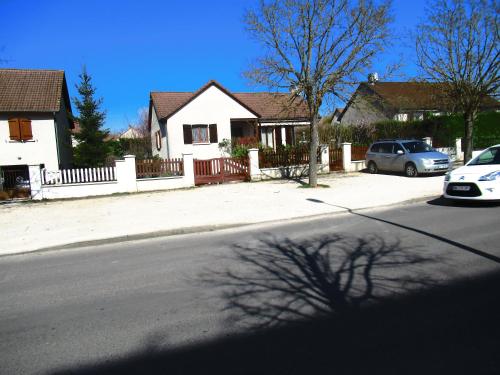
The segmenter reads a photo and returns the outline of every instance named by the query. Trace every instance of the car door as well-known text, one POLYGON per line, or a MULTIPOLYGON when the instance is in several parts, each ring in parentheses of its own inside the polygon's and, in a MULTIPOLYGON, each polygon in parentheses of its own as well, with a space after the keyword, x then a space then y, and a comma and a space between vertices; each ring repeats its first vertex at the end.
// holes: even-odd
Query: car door
POLYGON ((380 144, 379 152, 378 156, 379 160, 377 164, 379 168, 379 169, 386 170, 391 170, 391 164, 393 156, 392 150, 394 145, 390 142, 385 142, 380 144))
POLYGON ((404 171, 405 157, 405 151, 402 146, 398 143, 393 143, 392 146, 392 154, 390 159, 390 165, 388 166, 389 170, 393 171, 398 172, 404 171), (398 154, 398 150, 403 152, 403 154, 398 154))

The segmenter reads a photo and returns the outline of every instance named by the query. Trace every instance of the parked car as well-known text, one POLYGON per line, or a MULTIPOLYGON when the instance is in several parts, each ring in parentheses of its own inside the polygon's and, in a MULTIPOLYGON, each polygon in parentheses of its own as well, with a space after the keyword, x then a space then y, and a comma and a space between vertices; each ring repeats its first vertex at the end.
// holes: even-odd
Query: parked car
POLYGON ((376 173, 380 170, 398 172, 404 172, 407 177, 415 177, 420 174, 429 173, 444 173, 448 170, 450 163, 449 156, 435 150, 429 145, 421 140, 401 139, 393 139, 391 140, 382 140, 374 142, 370 147, 366 155, 366 165, 370 173, 376 173))
POLYGON ((488 148, 476 157, 472 159, 464 166, 451 171, 446 174, 443 190, 443 197, 450 199, 481 200, 500 200, 500 144, 488 148))

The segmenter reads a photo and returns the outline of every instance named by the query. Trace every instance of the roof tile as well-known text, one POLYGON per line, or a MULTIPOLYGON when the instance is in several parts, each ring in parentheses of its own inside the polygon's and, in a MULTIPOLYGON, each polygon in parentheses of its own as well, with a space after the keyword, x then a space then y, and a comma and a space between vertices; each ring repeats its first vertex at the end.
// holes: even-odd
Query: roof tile
POLYGON ((64 71, 48 70, 12 69, 0 69, 0 111, 5 112, 59 112, 64 80, 64 71))

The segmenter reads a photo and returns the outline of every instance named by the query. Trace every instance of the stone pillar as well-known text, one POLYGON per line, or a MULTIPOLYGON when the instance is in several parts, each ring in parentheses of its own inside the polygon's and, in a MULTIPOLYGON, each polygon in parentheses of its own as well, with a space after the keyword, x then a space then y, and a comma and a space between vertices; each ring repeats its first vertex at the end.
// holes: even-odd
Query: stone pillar
POLYGON ((193 154, 191 153, 183 153, 183 158, 184 178, 187 186, 195 186, 194 173, 194 165, 193 154))
POLYGON ((43 200, 42 183, 41 172, 40 165, 30 165, 28 166, 29 172, 30 185, 31 193, 31 199, 36 200, 43 200))
POLYGON ((432 138, 430 137, 425 137, 424 136, 423 141, 428 144, 432 147, 432 138))
POLYGON ((456 159, 457 161, 461 161, 464 160, 464 155, 462 151, 462 138, 456 138, 455 143, 456 155, 456 159))
POLYGON ((125 155, 123 160, 116 160, 116 170, 117 180, 119 187, 120 192, 137 192, 136 173, 135 155, 125 155))
POLYGON ((330 172, 329 153, 329 146, 328 144, 324 144, 320 146, 321 148, 321 164, 322 164, 321 168, 321 172, 324 173, 328 173, 330 172))
POLYGON ((261 173, 259 163, 259 151, 257 148, 253 148, 248 150, 249 163, 250 171, 250 177, 252 181, 261 179, 261 173))
POLYGON ((343 168, 345 172, 349 172, 352 170, 351 161, 351 143, 341 143, 342 148, 342 152, 343 168))

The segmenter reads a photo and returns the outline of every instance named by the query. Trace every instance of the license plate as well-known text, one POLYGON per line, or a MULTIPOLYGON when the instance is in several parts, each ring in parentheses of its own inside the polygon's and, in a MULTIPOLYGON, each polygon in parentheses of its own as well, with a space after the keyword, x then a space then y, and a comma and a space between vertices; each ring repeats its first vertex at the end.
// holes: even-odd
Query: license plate
POLYGON ((435 168, 440 169, 448 169, 448 165, 446 164, 444 165, 439 165, 435 168))
POLYGON ((452 190, 457 191, 468 191, 470 190, 470 186, 454 186, 453 185, 452 190))

